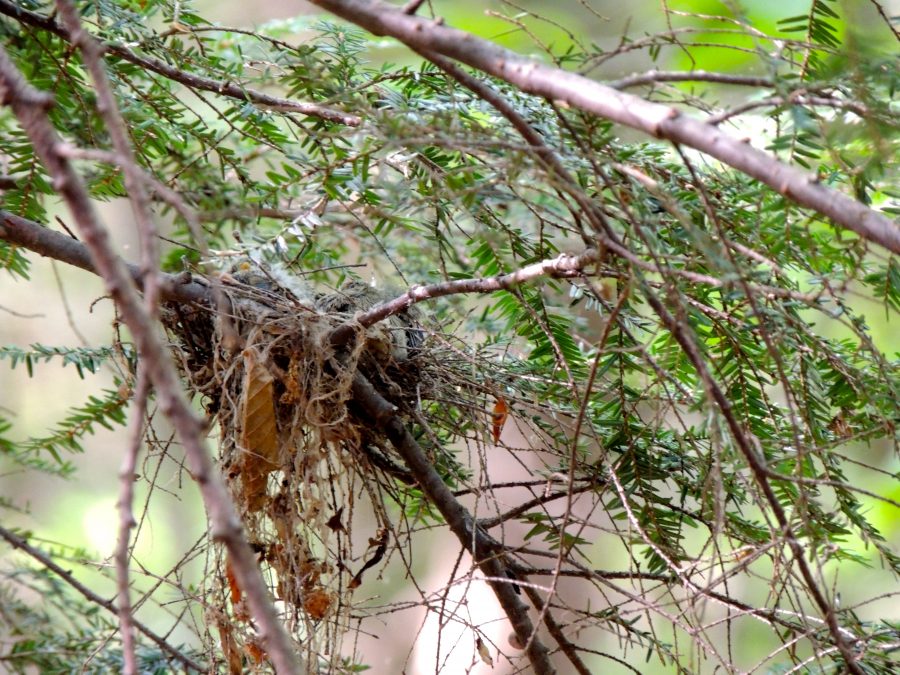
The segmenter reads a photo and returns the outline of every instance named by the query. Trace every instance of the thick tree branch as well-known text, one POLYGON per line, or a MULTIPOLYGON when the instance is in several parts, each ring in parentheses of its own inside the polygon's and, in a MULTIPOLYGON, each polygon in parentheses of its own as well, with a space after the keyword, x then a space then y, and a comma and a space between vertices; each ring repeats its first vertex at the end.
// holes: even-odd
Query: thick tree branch
POLYGON ((238 581, 247 598, 272 662, 279 673, 294 673, 300 670, 289 639, 277 616, 258 567, 255 555, 244 537, 240 520, 221 478, 204 443, 205 425, 194 414, 182 391, 178 375, 155 323, 142 303, 128 269, 113 251, 108 232, 102 225, 82 181, 68 160, 57 151, 61 141, 47 116, 47 108, 52 105, 52 98, 27 84, 4 50, 0 48, 0 100, 11 107, 53 180, 53 186, 71 210, 95 266, 133 335, 148 375, 155 387, 161 410, 171 422, 183 444, 193 475, 199 486, 209 517, 213 536, 225 545, 238 581))
MULTIPOLYGON (((115 615, 119 612, 114 603, 96 594, 76 579, 72 573, 58 564, 49 556, 40 550, 32 546, 23 538, 0 525, 0 537, 6 541, 14 548, 20 550, 38 562, 43 567, 53 572, 90 602, 115 615)), ((173 647, 163 638, 139 621, 132 619, 134 627, 184 667, 190 670, 200 673, 207 673, 208 669, 190 658, 177 649, 173 647)))
POLYGON ((477 526, 473 518, 459 502, 435 470, 433 464, 396 414, 396 407, 381 396, 364 376, 358 373, 353 377, 353 398, 370 417, 373 425, 385 433, 403 459, 422 490, 443 516, 448 526, 482 571, 509 619, 520 643, 527 646, 527 653, 535 673, 555 673, 546 648, 536 635, 525 604, 519 599, 512 584, 501 580, 508 578, 506 566, 497 556, 501 548, 477 526))
POLYGON ((574 107, 660 138, 699 150, 760 181, 796 203, 814 210, 845 228, 896 253, 900 253, 900 226, 883 215, 848 197, 819 183, 808 173, 782 163, 768 154, 726 134, 714 126, 692 118, 671 107, 647 101, 578 75, 531 60, 463 31, 447 27, 438 22, 406 14, 400 9, 377 0, 311 0, 317 5, 376 34, 395 37, 414 49, 435 52, 450 57, 511 84, 526 92, 574 107))
MULTIPOLYGON (((54 259, 95 274, 99 273, 90 253, 83 243, 39 224, 6 211, 0 210, 0 239, 27 249, 46 257, 54 259)), ((208 286, 193 280, 188 275, 160 275, 160 296, 163 300, 187 303, 208 303, 210 290, 208 286)), ((125 266, 131 278, 140 288, 142 284, 142 275, 139 266, 129 264, 125 266)))
MULTIPOLYGON (((282 112, 294 112, 319 118, 349 126, 357 126, 362 122, 360 117, 312 103, 297 101, 270 95, 241 85, 189 73, 152 57, 139 55, 123 45, 107 41, 104 46, 107 51, 127 61, 191 88, 210 92, 242 101, 249 101, 259 106, 282 112)), ((69 31, 51 18, 25 9, 8 0, 0 0, 0 13, 26 24, 43 29, 71 42, 69 31)))
MULTIPOLYGON (((458 293, 485 293, 509 289, 538 277, 567 278, 579 276, 587 266, 601 259, 597 249, 589 249, 577 255, 563 254, 556 258, 534 263, 511 273, 494 277, 457 280, 424 286, 414 286, 401 296, 359 314, 356 318, 359 324, 367 327, 405 310, 411 305, 422 301, 458 293)), ((17 215, 0 210, 0 238, 45 256, 96 274, 99 274, 88 251, 81 242, 17 215)), ((211 300, 211 290, 209 286, 184 275, 164 275, 160 276, 160 297, 167 301, 208 304, 211 300)), ((352 325, 336 328, 332 336, 332 344, 344 344, 356 332, 352 325)), ((141 287, 142 277, 140 269, 134 265, 126 265, 131 278, 141 287)))

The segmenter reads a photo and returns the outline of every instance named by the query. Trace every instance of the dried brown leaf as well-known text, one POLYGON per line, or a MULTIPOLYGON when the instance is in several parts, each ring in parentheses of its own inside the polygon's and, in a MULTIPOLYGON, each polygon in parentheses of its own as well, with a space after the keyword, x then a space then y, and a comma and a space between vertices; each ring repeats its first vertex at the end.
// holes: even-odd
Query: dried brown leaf
POLYGON ((246 505, 251 512, 259 511, 265 504, 268 474, 277 469, 280 446, 275 409, 274 390, 274 378, 260 361, 258 353, 252 347, 243 351, 245 377, 242 390, 242 407, 240 444, 242 450, 241 467, 243 494, 246 505))
POLYGON ((326 616, 334 601, 334 596, 324 589, 318 588, 305 595, 303 602, 303 608, 312 620, 321 620, 326 616))
POLYGON ((490 652, 488 648, 480 637, 476 637, 476 648, 479 656, 482 662, 489 666, 493 667, 493 661, 490 652))

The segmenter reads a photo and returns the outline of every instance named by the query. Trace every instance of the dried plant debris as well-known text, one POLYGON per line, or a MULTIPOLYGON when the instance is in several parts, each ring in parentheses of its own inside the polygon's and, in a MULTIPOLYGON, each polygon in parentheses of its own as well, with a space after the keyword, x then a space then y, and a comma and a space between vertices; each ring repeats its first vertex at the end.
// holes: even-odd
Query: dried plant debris
MULTIPOLYGON (((224 474, 276 599, 284 603, 285 621, 312 662, 326 667, 340 655, 340 639, 349 629, 352 591, 361 585, 364 573, 384 559, 391 533, 382 495, 395 479, 410 482, 400 459, 393 455, 388 442, 364 418, 357 417, 350 397, 353 376, 359 369, 404 414, 414 410, 419 401, 442 386, 415 316, 409 312, 366 329, 357 324, 347 345, 332 345, 331 335, 338 325, 353 324, 355 315, 385 299, 375 289, 359 281, 349 281, 335 291, 323 294, 283 278, 283 271, 275 274, 253 269, 224 274, 213 282, 227 299, 228 311, 181 307, 167 308, 165 317, 185 379, 218 421, 220 455, 224 474), (365 531, 356 531, 361 520, 365 531)), ((257 664, 258 641, 241 597, 223 562, 216 625, 232 662, 241 654, 257 664)))

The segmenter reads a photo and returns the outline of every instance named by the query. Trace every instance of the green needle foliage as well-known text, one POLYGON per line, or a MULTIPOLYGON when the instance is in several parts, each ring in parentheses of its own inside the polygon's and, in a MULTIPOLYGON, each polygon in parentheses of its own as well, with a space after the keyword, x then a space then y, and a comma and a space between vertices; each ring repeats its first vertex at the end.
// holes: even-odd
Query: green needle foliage
MULTIPOLYGON (((39 672, 60 674, 72 672, 72 663, 84 663, 88 672, 121 672, 124 664, 121 648, 110 636, 115 634, 118 626, 113 616, 102 613, 94 602, 74 596, 70 587, 48 570, 39 568, 23 568, 4 576, 4 584, 0 590, 0 626, 12 645, 4 654, 4 669, 11 673, 39 672), (22 597, 39 597, 40 601, 25 601, 22 597)), ((136 653, 140 673, 159 675, 172 672, 171 663, 149 639, 141 638, 136 653)), ((182 645, 181 650, 190 657, 201 658, 182 645)))
MULTIPOLYGON (((511 577, 528 585, 522 600, 544 600, 555 577, 540 636, 563 673, 576 666, 636 672, 843 672, 848 648, 862 673, 897 673, 897 478, 900 413, 900 353, 890 338, 900 310, 900 264, 894 256, 726 166, 660 142, 636 140, 610 123, 481 76, 536 131, 573 179, 558 174, 495 108, 429 62, 386 63, 399 45, 324 18, 279 20, 248 30, 222 28, 187 2, 78 2, 88 31, 108 45, 104 62, 165 237, 164 271, 211 275, 246 261, 296 276, 312 287, 332 289, 357 276, 400 294, 412 285, 498 276, 593 245, 600 259, 572 278, 544 278, 490 294, 451 295, 420 305, 427 344, 441 349, 444 384, 403 412, 441 477, 506 551, 511 577), (316 104, 362 118, 359 127, 225 96, 198 85, 194 76, 316 104), (625 257, 604 249, 592 216, 629 251, 625 257), (689 338, 709 373, 701 373, 659 306, 689 338), (766 475, 755 475, 727 417, 732 417, 766 475), (509 418, 491 420, 498 400, 509 406, 509 418), (184 212, 194 212, 203 232, 192 230, 184 212), (158 62, 178 69, 178 79, 151 65, 158 62), (784 512, 790 536, 774 514, 784 512)), ((571 37, 544 49, 545 23, 527 12, 510 22, 530 31, 543 61, 601 78, 620 56, 634 52, 661 69, 677 58, 689 58, 693 69, 716 70, 717 58, 771 82, 732 90, 694 81, 650 83, 640 94, 694 115, 719 115, 720 123, 820 182, 888 214, 897 214, 897 29, 875 20, 864 36, 835 1, 815 0, 803 15, 762 20, 732 9, 724 16, 670 14, 679 31, 627 38, 612 52, 571 37)), ((0 0, 0 40, 30 84, 53 95, 50 119, 76 154, 77 167, 98 203, 128 197, 89 76, 44 1, 0 0)), ((16 671, 118 670, 122 652, 116 629, 82 600, 61 612, 69 593, 49 572, 28 570, 3 560, 2 659, 16 671), (28 608, 20 586, 27 575, 55 609, 28 608), (105 644, 73 644, 92 631, 103 632, 105 644)), ((11 367, 59 359, 88 380, 110 358, 126 364, 121 388, 94 394, 64 420, 29 440, 0 418, 0 465, 71 475, 70 454, 90 450, 87 433, 124 424, 135 355, 113 339, 101 348, 5 346, 0 355, 11 367)), ((442 517, 418 487, 389 479, 376 489, 394 520, 389 553, 377 568, 412 575, 421 601, 478 636, 485 630, 422 584, 417 543, 424 529, 443 529, 442 517)), ((0 111, 0 158, 14 185, 3 193, 4 210, 49 226, 60 209, 53 183, 10 110, 0 111)), ((191 586, 177 570, 150 570, 137 586, 158 575, 180 588, 178 601, 205 607, 209 628, 191 633, 200 662, 264 671, 270 666, 246 647, 236 653, 214 627, 229 610, 223 571, 210 563, 209 578, 191 586)), ((373 571, 353 601, 354 628, 379 634, 403 607, 393 587, 378 588, 373 571)), ((329 655, 318 653, 322 672, 357 672, 377 658, 329 632, 329 655)), ((0 240, 0 268, 28 284, 30 252, 0 240)), ((299 645, 320 629, 307 619, 284 617, 299 645)), ((168 656, 140 645, 141 672, 158 672, 168 656)), ((500 641, 488 650, 525 667, 522 652, 500 641)), ((150 589, 145 620, 171 626, 148 610, 168 600, 150 589)), ((411 643, 391 643, 398 673, 411 643)), ((449 588, 470 571, 462 562, 446 573, 449 588)), ((446 650, 475 651, 464 639, 446 650)), ((168 448, 150 429, 147 444, 168 448)), ((204 555, 205 542, 184 558, 204 555)))

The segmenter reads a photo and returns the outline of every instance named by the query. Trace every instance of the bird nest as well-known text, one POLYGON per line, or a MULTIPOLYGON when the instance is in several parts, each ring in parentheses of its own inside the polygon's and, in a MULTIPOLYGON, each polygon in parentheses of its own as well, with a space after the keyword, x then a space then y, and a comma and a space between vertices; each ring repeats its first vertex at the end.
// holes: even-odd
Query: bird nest
MULTIPOLYGON (((439 384, 436 362, 413 317, 406 313, 365 329, 354 317, 380 299, 366 285, 353 281, 334 293, 318 294, 290 288, 255 273, 223 274, 212 287, 220 308, 167 306, 164 319, 185 379, 218 424, 220 465, 255 551, 288 627, 311 661, 330 669, 337 665, 341 638, 348 630, 354 590, 361 585, 363 573, 383 559, 391 529, 384 505, 384 492, 396 489, 396 479, 411 482, 400 460, 393 455, 388 442, 355 407, 350 390, 355 373, 362 372, 383 396, 395 404, 401 417, 414 411, 418 400, 439 384), (346 344, 334 344, 334 330, 345 324, 353 328, 346 344)), ((216 626, 232 670, 243 664, 262 663, 263 655, 242 596, 225 560, 219 560, 209 619, 216 626)))

